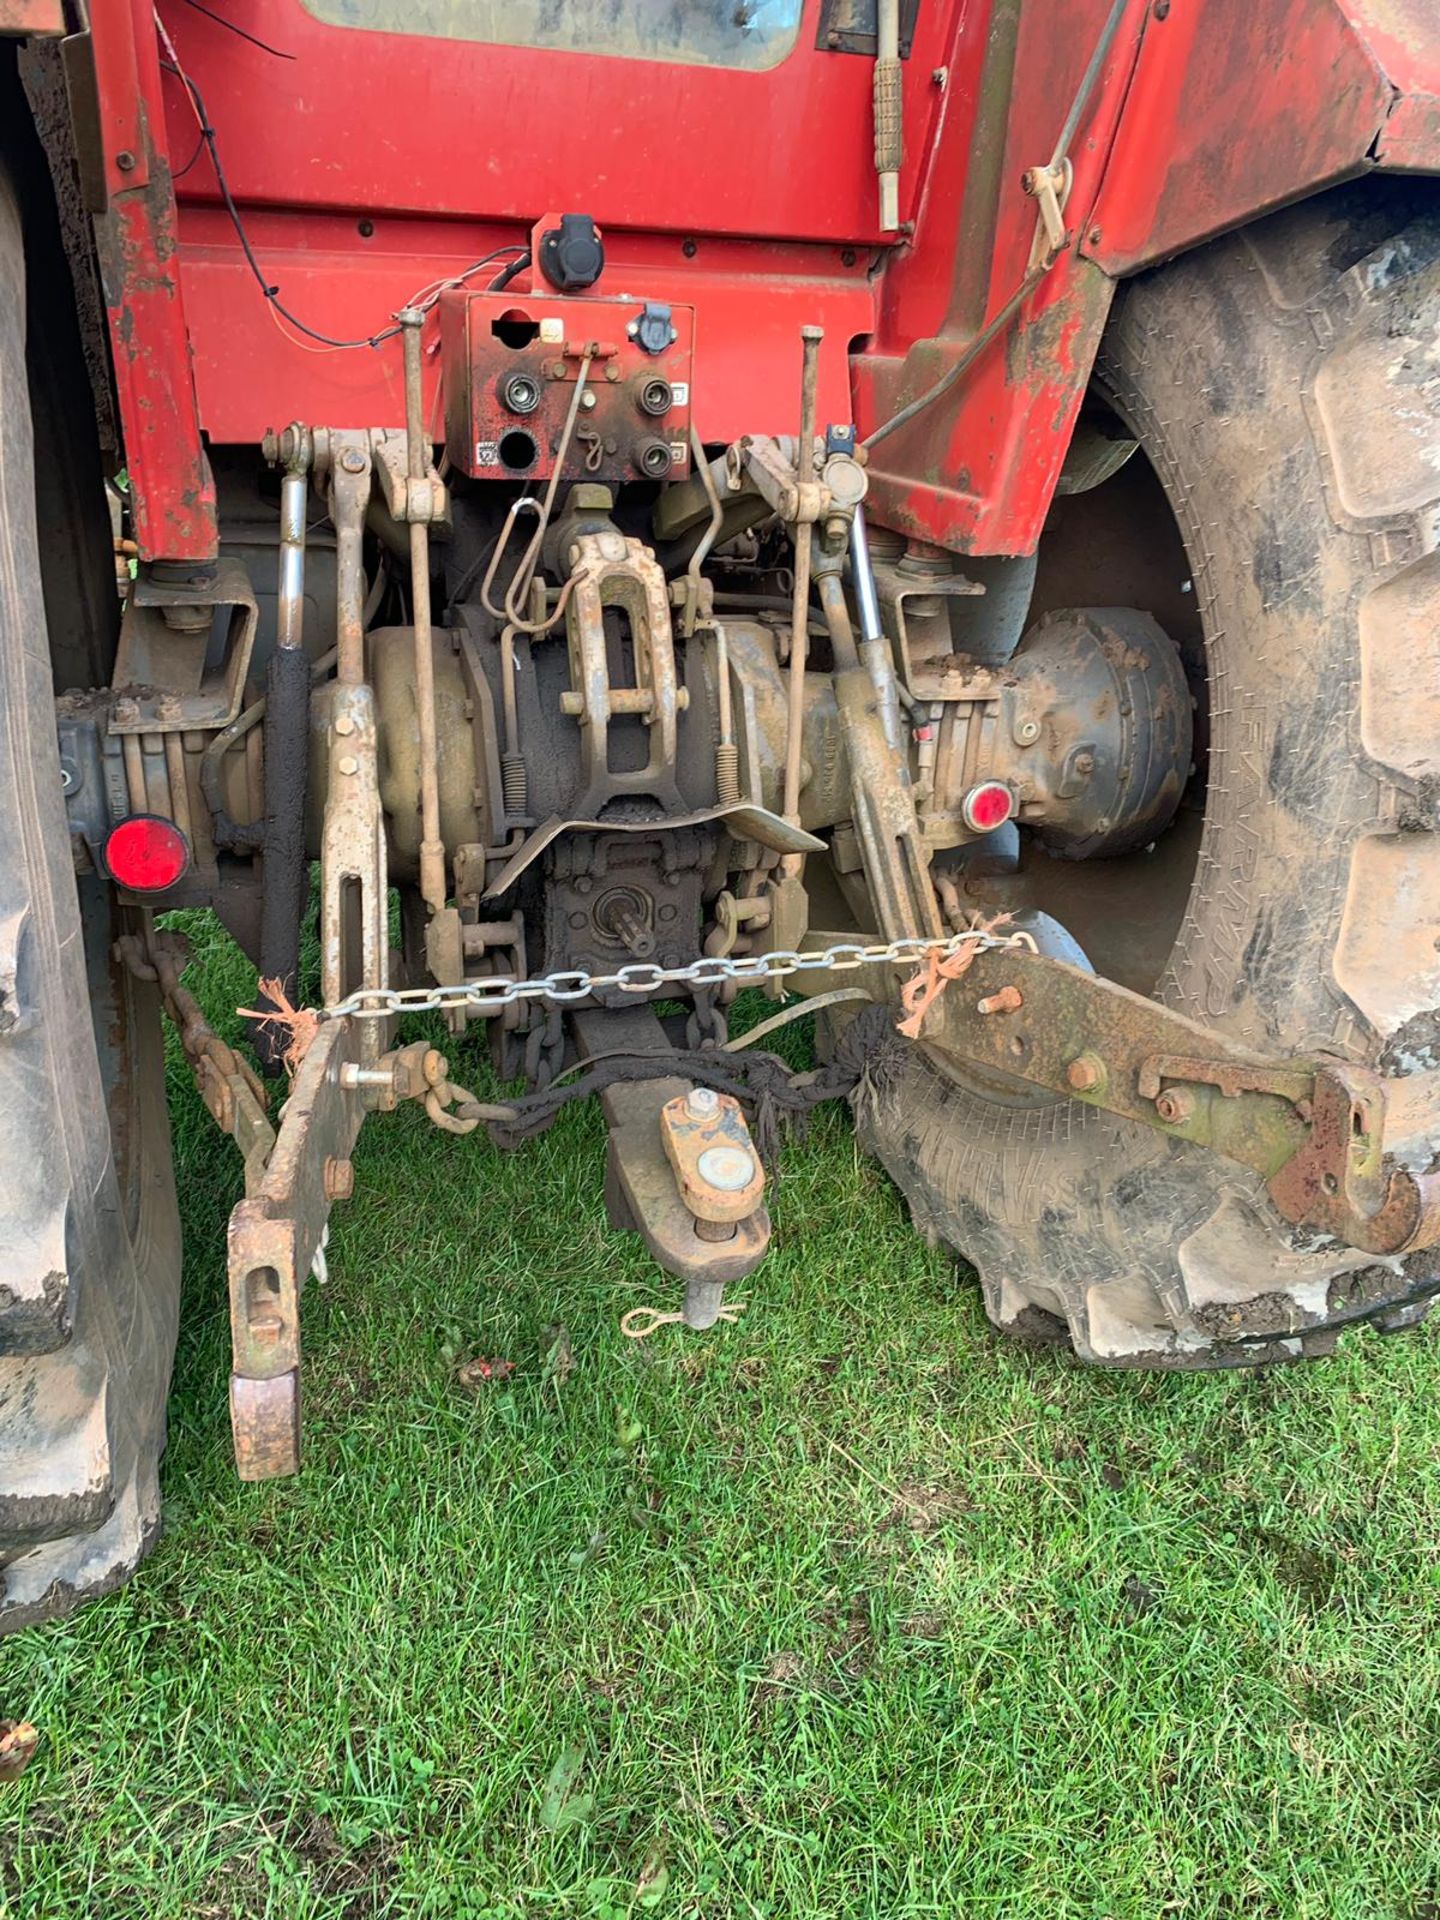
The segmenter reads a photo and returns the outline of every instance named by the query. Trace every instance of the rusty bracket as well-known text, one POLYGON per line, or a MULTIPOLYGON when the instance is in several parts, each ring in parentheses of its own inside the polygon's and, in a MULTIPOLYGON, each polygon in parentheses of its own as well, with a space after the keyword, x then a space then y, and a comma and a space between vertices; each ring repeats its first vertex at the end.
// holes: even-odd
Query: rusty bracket
POLYGON ((664 1102, 660 1111, 660 1130, 664 1149, 686 1207, 695 1218, 700 1237, 718 1241, 729 1237, 734 1224, 749 1218, 758 1209, 766 1178, 738 1100, 702 1086, 664 1102))
POLYGON ((1379 1076, 1342 1061, 1318 1064, 1310 1102, 1312 1113, 1308 1137, 1302 1147, 1269 1181, 1270 1193, 1286 1218, 1331 1235, 1345 1243, 1378 1254, 1402 1253, 1440 1241, 1440 1172, 1417 1174, 1389 1163, 1385 1150, 1385 1083, 1379 1076))
POLYGON ((372 429, 370 435, 371 456, 385 506, 393 519, 401 523, 421 523, 450 529, 451 510, 449 493, 432 461, 429 446, 423 450, 424 474, 416 478, 409 471, 408 437, 405 433, 386 429, 372 429))
POLYGON ((239 713, 258 627, 258 606, 244 564, 227 555, 183 582, 160 580, 144 569, 129 583, 112 677, 115 694, 109 720, 112 734, 166 733, 227 727, 239 713), (217 616, 225 616, 226 632, 217 646, 212 632, 217 616))
POLYGON ((235 1459, 241 1479, 258 1480, 294 1473, 299 1469, 300 1295, 321 1246, 332 1201, 351 1190, 350 1155, 365 1112, 363 1092, 345 1085, 343 1067, 359 1062, 359 1022, 343 1019, 324 1022, 301 1061, 262 1180, 232 1211, 228 1232, 228 1267, 232 1338, 231 1413, 235 1459))
POLYGON ((667 585, 660 567, 641 542, 608 530, 577 536, 571 545, 571 589, 565 613, 571 687, 561 695, 561 711, 580 722, 583 795, 573 810, 579 815, 598 814, 616 795, 637 791, 679 809, 675 777, 678 713, 688 705, 688 690, 678 683, 667 585), (609 728, 613 719, 636 714, 644 720, 649 745, 645 767, 621 772, 611 765, 609 728), (606 613, 614 607, 624 611, 630 626, 634 684, 626 687, 612 680, 606 613))
POLYGON ((1234 1098, 1245 1092, 1271 1093, 1291 1102, 1303 1120, 1308 1120, 1315 1069, 1308 1064, 1266 1064, 1183 1055, 1159 1054, 1143 1059, 1137 1073, 1137 1089, 1141 1098, 1155 1102, 1163 1100, 1165 1082, 1187 1082, 1215 1087, 1224 1098, 1234 1098))
POLYGON ((1037 228, 1030 261, 1030 268, 1051 261, 1065 246, 1068 238, 1064 215, 1073 182, 1073 168, 1068 156, 1051 165, 1038 165, 1027 169, 1022 176, 1022 188, 1027 195, 1035 199, 1038 213, 1037 228))
MULTIPOLYGON (((661 1113, 669 1103, 686 1101, 696 1090, 678 1074, 654 1080, 614 1082, 599 1095, 608 1127, 606 1191, 607 1208, 613 1227, 637 1231, 658 1265, 687 1283, 687 1322, 694 1327, 712 1324, 723 1286, 748 1275, 761 1260, 770 1242, 770 1219, 762 1200, 763 1181, 744 1192, 755 1204, 743 1219, 715 1221, 701 1219, 684 1198, 661 1113)), ((570 1018, 582 1059, 597 1056, 617 1047, 627 1051, 655 1050, 662 1061, 669 1045, 652 1009, 637 1007, 602 1011, 577 1011, 570 1018)))
POLYGON ((1208 1148, 1261 1174, 1283 1217, 1377 1256, 1407 1252, 1440 1240, 1440 1173, 1410 1171, 1385 1150, 1387 1082, 1371 1070, 1329 1056, 1262 1061, 1196 1021, 1099 977, 1021 948, 980 952, 962 979, 952 982, 925 1012, 920 1042, 960 1061, 1001 1087, 1025 1081, 1208 1148))

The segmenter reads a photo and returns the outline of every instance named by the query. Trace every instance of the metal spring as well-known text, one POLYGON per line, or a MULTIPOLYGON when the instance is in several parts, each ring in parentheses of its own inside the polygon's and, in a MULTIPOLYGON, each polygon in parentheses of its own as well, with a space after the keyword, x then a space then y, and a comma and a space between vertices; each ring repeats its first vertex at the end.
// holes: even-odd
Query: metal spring
POLYGON ((501 755, 503 800, 507 814, 514 818, 526 816, 528 809, 528 789, 525 763, 522 755, 517 752, 508 752, 501 755))
POLYGON ((739 761, 739 747, 733 743, 719 744, 715 750, 715 769, 718 802, 722 805, 731 805, 740 802, 739 761))

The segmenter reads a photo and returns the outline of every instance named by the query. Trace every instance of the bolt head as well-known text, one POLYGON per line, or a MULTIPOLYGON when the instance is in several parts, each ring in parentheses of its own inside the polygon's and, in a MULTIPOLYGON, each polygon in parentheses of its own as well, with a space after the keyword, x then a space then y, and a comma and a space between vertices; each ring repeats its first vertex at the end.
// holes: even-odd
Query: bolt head
POLYGON ((704 1120, 713 1118, 719 1110, 720 1096, 715 1090, 707 1087, 697 1087, 690 1090, 686 1102, 686 1110, 688 1115, 696 1119, 704 1120))
POLYGON ((354 475, 362 473, 365 469, 366 462, 365 457, 358 449, 350 448, 343 451, 340 458, 340 466, 344 472, 354 475))
POLYGON ((351 1159, 327 1155, 323 1170, 324 1191, 326 1198, 332 1201, 344 1200, 352 1196, 354 1188, 354 1169, 351 1159))
POLYGON ((1001 1014, 1018 1010, 1023 1004, 1023 997, 1018 989, 1011 984, 1003 986, 993 994, 981 997, 976 1003, 978 1012, 982 1015, 990 1015, 1001 1014))
POLYGON ((1066 1082, 1072 1090, 1079 1093, 1095 1091, 1103 1084, 1105 1077, 1104 1063, 1097 1056, 1086 1053, 1070 1062, 1066 1070, 1066 1082))
POLYGON ((334 720, 334 730, 337 735, 347 736, 354 731, 354 720, 349 714, 341 714, 334 720))
POLYGON ((354 755, 342 755, 337 762, 337 768, 340 774, 348 776, 354 775, 358 770, 358 761, 354 755))

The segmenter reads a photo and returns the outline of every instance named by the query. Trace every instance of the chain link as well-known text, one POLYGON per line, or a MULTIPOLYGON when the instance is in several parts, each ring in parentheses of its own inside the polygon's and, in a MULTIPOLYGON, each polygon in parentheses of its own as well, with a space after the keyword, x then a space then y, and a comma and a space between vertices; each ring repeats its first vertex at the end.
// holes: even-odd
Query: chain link
POLYGON ((612 974, 592 975, 582 970, 563 970, 532 979, 481 978, 459 983, 415 988, 362 988, 324 1010, 325 1017, 381 1018, 460 1007, 483 1016, 520 1002, 549 1001, 558 1005, 578 1004, 600 989, 647 995, 666 987, 712 987, 732 981, 747 984, 783 978, 802 972, 843 972, 874 965, 919 967, 931 953, 944 960, 966 949, 977 952, 998 948, 1036 949, 1032 935, 1018 931, 1006 933, 972 930, 937 940, 914 937, 870 944, 843 942, 813 953, 779 949, 753 955, 704 957, 686 966, 668 968, 641 961, 624 965, 612 974))

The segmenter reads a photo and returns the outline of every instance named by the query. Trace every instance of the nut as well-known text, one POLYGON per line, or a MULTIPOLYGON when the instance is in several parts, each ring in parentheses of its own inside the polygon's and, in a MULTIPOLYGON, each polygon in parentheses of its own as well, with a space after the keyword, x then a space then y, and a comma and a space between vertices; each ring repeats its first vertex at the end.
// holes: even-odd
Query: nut
POLYGON ((1070 1062, 1066 1070, 1066 1080, 1069 1087, 1076 1093, 1094 1092, 1103 1088, 1108 1076, 1104 1061, 1098 1055, 1087 1051, 1070 1062))
POLYGON ((1196 1110, 1196 1099, 1193 1092, 1183 1087, 1171 1087, 1163 1090, 1155 1096, 1155 1107, 1157 1115, 1165 1124, 1180 1126, 1192 1118, 1196 1110))
POLYGON ((348 1158, 326 1156, 323 1169, 323 1182, 325 1197, 333 1202, 350 1198, 354 1188, 354 1175, 353 1162, 348 1158))
POLYGON ((350 474, 360 474, 365 470, 366 464, 365 456, 359 449, 349 448, 342 452, 339 463, 343 471, 350 474))

